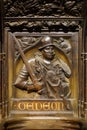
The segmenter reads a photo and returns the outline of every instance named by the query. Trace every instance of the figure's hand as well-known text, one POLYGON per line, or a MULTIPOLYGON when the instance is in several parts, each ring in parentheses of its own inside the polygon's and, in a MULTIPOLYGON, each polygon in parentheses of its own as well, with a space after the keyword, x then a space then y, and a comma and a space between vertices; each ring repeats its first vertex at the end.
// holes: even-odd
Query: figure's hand
POLYGON ((42 83, 38 82, 40 83, 35 84, 34 86, 37 91, 41 90, 42 88, 42 83))
POLYGON ((28 94, 29 93, 33 91, 35 91, 35 88, 33 84, 29 85, 27 87, 28 94))
POLYGON ((30 92, 34 91, 38 91, 42 89, 42 85, 39 83, 34 85, 32 84, 27 87, 27 91, 30 92))

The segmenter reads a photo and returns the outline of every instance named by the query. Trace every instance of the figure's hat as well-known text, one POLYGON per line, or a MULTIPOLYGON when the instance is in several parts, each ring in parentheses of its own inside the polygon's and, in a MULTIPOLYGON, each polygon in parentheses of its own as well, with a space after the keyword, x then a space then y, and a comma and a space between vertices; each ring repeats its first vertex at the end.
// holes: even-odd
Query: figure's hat
POLYGON ((41 47, 39 47, 39 50, 41 50, 47 46, 51 45, 52 46, 53 46, 53 42, 51 37, 47 36, 44 36, 41 40, 41 47))

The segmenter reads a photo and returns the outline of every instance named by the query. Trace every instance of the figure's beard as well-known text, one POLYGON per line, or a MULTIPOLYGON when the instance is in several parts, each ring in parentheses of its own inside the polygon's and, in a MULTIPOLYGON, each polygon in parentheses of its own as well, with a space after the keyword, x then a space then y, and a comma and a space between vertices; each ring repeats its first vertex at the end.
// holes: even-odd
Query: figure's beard
POLYGON ((53 60, 55 56, 54 52, 53 54, 48 53, 47 55, 44 55, 45 59, 49 60, 53 60))

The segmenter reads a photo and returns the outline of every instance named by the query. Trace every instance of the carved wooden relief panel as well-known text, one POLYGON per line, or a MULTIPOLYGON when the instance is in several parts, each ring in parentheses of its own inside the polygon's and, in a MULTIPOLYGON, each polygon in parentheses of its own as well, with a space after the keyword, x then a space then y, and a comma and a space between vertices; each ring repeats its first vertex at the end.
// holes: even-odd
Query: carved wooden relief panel
POLYGON ((9 47, 8 50, 8 72, 9 76, 8 81, 8 85, 10 94, 10 114, 13 115, 15 114, 19 116, 19 114, 24 115, 37 115, 64 116, 62 115, 71 116, 78 116, 78 99, 79 95, 77 94, 80 88, 79 83, 78 71, 79 67, 78 63, 79 53, 78 45, 79 37, 78 32, 73 32, 67 33, 61 32, 43 33, 16 32, 14 33, 8 32, 8 40, 7 42, 9 47))
POLYGON ((1 35, 2 37, 1 41, 3 42, 1 48, 3 51, 3 58, 5 55, 2 65, 2 76, 1 74, 2 84, 1 89, 3 90, 0 97, 2 106, 1 107, 3 113, 2 117, 35 117, 62 117, 71 118, 87 117, 87 107, 86 84, 86 40, 85 36, 86 18, 85 19, 86 14, 86 10, 83 9, 86 8, 86 1, 84 0, 23 0, 2 0, 1 4, 4 9, 4 15, 2 12, 3 17, 1 21, 2 25, 1 35))

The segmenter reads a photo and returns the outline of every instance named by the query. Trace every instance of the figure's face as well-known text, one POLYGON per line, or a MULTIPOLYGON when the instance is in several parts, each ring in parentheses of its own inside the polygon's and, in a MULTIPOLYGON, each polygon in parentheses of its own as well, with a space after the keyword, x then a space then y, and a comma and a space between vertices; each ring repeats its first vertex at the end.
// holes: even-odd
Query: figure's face
POLYGON ((55 54, 54 47, 52 46, 49 46, 45 47, 42 51, 43 55, 46 59, 51 60, 54 58, 55 54))

